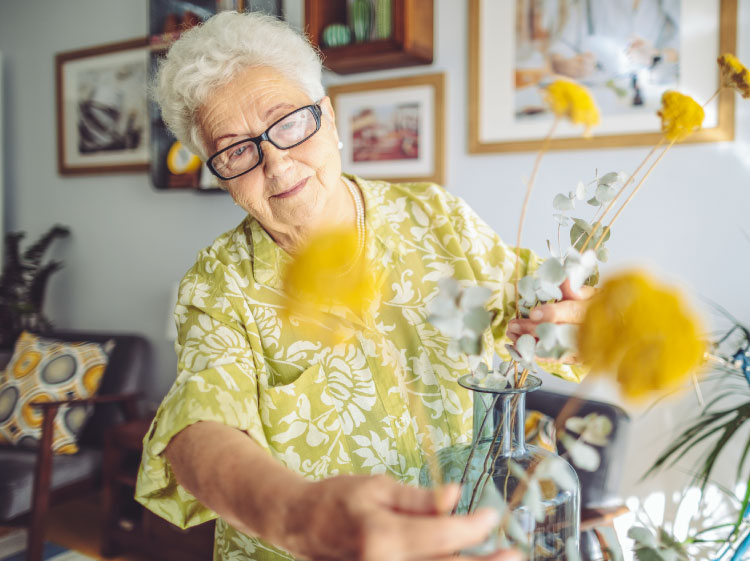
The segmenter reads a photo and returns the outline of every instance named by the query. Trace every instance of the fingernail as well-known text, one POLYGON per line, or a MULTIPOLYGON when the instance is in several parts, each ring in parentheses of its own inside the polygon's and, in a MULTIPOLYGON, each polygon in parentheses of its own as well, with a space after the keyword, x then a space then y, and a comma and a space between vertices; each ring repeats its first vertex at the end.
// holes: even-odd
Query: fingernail
POLYGON ((530 312, 529 317, 532 321, 537 321, 542 319, 543 315, 542 311, 538 309, 535 309, 530 312))
POLYGON ((520 325, 514 323, 509 326, 508 331, 512 333, 519 333, 520 331, 520 325))

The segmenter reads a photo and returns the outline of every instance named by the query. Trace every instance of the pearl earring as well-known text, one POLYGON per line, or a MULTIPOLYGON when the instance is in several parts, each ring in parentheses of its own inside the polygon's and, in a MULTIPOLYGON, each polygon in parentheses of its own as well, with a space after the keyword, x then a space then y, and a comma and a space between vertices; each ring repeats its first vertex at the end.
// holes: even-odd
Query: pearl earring
POLYGON ((343 149, 343 145, 344 146, 342 141, 339 141, 337 145, 338 149, 341 150, 343 149))

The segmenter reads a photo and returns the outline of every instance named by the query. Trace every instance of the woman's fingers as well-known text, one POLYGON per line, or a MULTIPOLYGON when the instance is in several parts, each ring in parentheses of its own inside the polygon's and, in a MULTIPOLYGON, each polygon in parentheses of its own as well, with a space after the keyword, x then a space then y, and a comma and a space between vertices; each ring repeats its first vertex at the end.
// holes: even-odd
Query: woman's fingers
POLYGON ((586 285, 580 287, 577 293, 571 289, 569 280, 567 278, 560 287, 563 296, 563 300, 585 300, 589 298, 594 294, 595 290, 594 288, 586 285))
POLYGON ((528 319, 538 323, 581 323, 585 314, 587 303, 585 300, 564 300, 559 302, 543 304, 531 310, 528 319))
POLYGON ((416 514, 439 514, 451 511, 460 498, 461 491, 458 484, 449 484, 430 489, 400 485, 395 480, 385 477, 383 484, 389 497, 388 506, 395 511, 416 514))
POLYGON ((409 561, 446 557, 478 544, 485 540, 499 522, 499 516, 496 511, 488 509, 482 509, 469 515, 413 516, 396 515, 394 522, 394 534, 398 531, 398 537, 394 536, 394 540, 401 540, 401 544, 395 543, 396 551, 402 551, 406 553, 404 560, 409 561))
POLYGON ((499 550, 488 555, 476 556, 468 556, 464 555, 458 556, 454 555, 433 559, 429 561, 522 561, 524 558, 520 551, 514 549, 512 550, 499 550))

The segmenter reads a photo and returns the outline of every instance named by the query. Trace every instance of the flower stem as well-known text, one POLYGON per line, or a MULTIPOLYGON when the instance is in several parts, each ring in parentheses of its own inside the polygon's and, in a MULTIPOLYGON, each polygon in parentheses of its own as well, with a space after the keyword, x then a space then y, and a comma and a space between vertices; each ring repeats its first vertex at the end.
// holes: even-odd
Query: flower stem
POLYGON ((655 161, 651 165, 643 177, 620 207, 613 217, 609 224, 605 227, 599 240, 593 250, 597 250, 605 238, 607 234, 618 217, 627 205, 632 199, 638 191, 655 167, 674 144, 676 140, 672 140, 669 145, 665 148, 655 161))
POLYGON ((719 94, 721 90, 721 87, 719 87, 714 93, 703 105, 704 108, 716 98, 719 94))
MULTIPOLYGON (((659 142, 655 145, 639 165, 637 169, 631 174, 615 196, 611 201, 597 221, 588 235, 581 249, 582 254, 587 248, 595 233, 601 225, 604 219, 619 198, 628 186, 656 151, 664 142, 664 137, 662 137, 659 142)), ((600 240, 604 238, 604 233, 600 239, 600 240)))
MULTIPOLYGON (((466 465, 464 468, 459 485, 462 489, 468 475, 469 468, 475 452, 478 447, 484 427, 489 416, 494 410, 500 394, 496 394, 493 399, 489 407, 485 412, 477 434, 476 440, 472 443, 466 465)), ((454 506, 451 514, 456 514, 460 501, 454 506)), ((472 497, 475 496, 473 492, 472 497)))
POLYGON ((515 249, 515 257, 514 280, 516 318, 519 316, 518 306, 520 301, 518 290, 521 237, 527 209, 536 176, 538 172, 543 155, 547 151, 550 141, 559 121, 559 117, 556 117, 548 133, 544 139, 541 147, 536 157, 530 178, 527 183, 517 234, 515 249))

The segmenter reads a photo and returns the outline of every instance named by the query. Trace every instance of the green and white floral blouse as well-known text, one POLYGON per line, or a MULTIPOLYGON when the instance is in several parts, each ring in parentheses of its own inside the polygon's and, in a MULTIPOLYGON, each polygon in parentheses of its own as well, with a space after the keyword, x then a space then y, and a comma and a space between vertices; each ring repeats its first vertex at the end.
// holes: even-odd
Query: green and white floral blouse
MULTIPOLYGON (((353 178, 363 193, 366 210, 367 253, 383 282, 381 303, 368 327, 362 325, 355 338, 332 347, 312 339, 281 319, 281 270, 290 257, 278 247, 254 219, 249 217, 201 252, 181 283, 175 312, 178 325, 178 377, 160 407, 146 439, 136 496, 145 506, 179 526, 188 527, 217 517, 177 483, 163 452, 172 437, 196 421, 213 420, 243 430, 284 465, 312 480, 345 473, 388 474, 403 482, 416 484, 424 458, 421 452, 471 440, 471 397, 455 380, 469 371, 465 359, 446 355, 447 341, 426 319, 428 302, 437 295, 439 280, 446 276, 492 288, 491 308, 498 312, 488 339, 488 360, 493 346, 502 349, 505 328, 513 310, 514 252, 463 202, 432 183, 392 184, 353 178)), ((217 520, 214 559, 225 561, 290 559, 288 555, 217 520)), ((522 251, 521 275, 538 264, 528 251, 522 251)))

